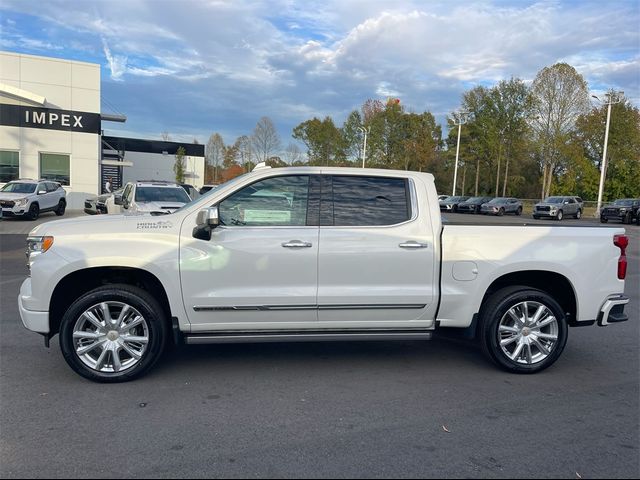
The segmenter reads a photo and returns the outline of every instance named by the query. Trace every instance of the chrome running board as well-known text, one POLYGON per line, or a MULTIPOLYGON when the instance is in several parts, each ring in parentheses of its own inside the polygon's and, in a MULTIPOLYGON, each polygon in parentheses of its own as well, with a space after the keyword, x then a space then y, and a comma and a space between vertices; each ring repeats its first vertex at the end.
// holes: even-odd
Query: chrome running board
POLYGON ((429 340, 432 336, 432 331, 416 330, 390 331, 380 330, 368 331, 339 331, 275 332, 230 332, 191 334, 184 334, 184 341, 188 344, 212 344, 235 343, 265 343, 288 342, 312 342, 335 341, 379 341, 402 340, 429 340))

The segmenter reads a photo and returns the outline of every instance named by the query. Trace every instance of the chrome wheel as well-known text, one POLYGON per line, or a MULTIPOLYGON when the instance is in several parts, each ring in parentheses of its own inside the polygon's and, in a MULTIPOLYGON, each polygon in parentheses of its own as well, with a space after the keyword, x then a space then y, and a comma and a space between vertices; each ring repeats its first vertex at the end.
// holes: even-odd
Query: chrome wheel
POLYGON ((506 356, 513 361, 520 364, 531 365, 541 362, 551 355, 556 346, 559 336, 559 324, 553 313, 548 307, 541 303, 533 301, 524 301, 513 306, 506 312, 500 321, 498 329, 498 343, 506 356))
POLYGON ((103 373, 118 373, 130 369, 140 362, 146 351, 149 340, 149 328, 146 320, 136 309, 125 303, 113 301, 109 301, 96 304, 84 311, 77 320, 73 329, 73 344, 76 355, 85 365, 94 370, 103 373))

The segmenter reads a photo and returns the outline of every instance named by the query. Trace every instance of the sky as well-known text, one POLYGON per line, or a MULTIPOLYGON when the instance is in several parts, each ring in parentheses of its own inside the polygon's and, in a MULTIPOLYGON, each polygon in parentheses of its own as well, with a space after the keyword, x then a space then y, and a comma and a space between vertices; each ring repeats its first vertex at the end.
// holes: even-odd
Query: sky
POLYGON ((216 131, 230 144, 240 135, 250 135, 261 116, 271 117, 280 134, 284 148, 292 141, 291 132, 296 125, 315 116, 331 116, 338 125, 369 98, 399 98, 407 111, 430 111, 444 127, 447 114, 458 109, 463 92, 478 85, 490 86, 514 76, 530 83, 538 71, 557 62, 567 62, 585 77, 593 94, 598 95, 610 89, 623 90, 633 105, 640 106, 640 0, 612 1, 512 1, 498 0, 472 1, 276 0, 272 1, 220 0, 1 0, 0 5, 0 50, 91 62, 101 64, 102 112, 126 114, 126 124, 102 124, 108 134, 158 139, 165 130, 175 141, 206 140, 216 131))

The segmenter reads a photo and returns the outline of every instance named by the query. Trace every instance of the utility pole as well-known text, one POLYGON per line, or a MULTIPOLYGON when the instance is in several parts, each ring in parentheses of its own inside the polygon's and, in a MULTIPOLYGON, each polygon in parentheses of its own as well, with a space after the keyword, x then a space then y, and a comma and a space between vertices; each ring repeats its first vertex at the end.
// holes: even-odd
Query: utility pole
POLYGON ((367 137, 370 132, 370 127, 365 128, 361 126, 357 128, 363 133, 364 137, 363 143, 362 160, 362 168, 365 168, 366 151, 367 143, 367 137))
POLYGON ((466 123, 466 116, 469 112, 460 112, 459 111, 457 121, 454 117, 453 125, 458 125, 458 135, 457 144, 455 165, 454 172, 453 187, 452 196, 455 196, 457 179, 458 164, 460 143, 461 133, 461 128, 462 124, 466 123))
MULTIPOLYGON (((606 171, 606 158, 608 143, 608 138, 612 105, 621 102, 624 92, 612 90, 605 94, 608 99, 606 102, 602 101, 604 105, 608 105, 607 119, 606 122, 603 155, 601 165, 601 175, 600 179, 598 197, 596 215, 600 216, 606 171)), ((601 100, 598 97, 594 95, 591 96, 599 101, 601 100)))

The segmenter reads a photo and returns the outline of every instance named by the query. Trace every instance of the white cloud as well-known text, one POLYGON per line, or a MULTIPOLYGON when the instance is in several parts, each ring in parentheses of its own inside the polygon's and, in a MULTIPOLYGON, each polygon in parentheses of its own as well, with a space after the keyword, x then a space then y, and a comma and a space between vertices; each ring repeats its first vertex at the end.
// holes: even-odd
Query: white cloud
POLYGON ((102 38, 103 48, 105 56, 108 62, 109 67, 111 72, 111 78, 116 81, 121 80, 123 75, 127 69, 127 56, 112 55, 111 51, 105 38, 102 38))

